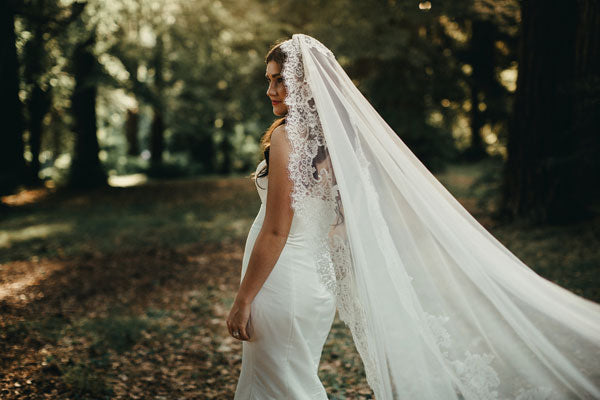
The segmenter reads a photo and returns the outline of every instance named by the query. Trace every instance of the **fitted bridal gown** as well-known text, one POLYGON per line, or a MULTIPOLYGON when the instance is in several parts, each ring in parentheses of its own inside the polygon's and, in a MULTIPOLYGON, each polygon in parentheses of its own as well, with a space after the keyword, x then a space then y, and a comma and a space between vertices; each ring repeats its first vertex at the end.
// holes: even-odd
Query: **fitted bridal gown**
MULTIPOLYGON (((328 399, 325 390, 317 374, 322 350, 334 319, 336 308, 335 296, 320 283, 308 237, 308 229, 304 229, 301 221, 294 216, 286 243, 271 273, 251 304, 250 331, 254 334, 250 341, 243 341, 242 365, 234 400, 281 400, 328 399)), ((265 216, 268 181, 268 176, 257 178, 255 184, 262 203, 247 237, 242 264, 241 280, 245 274, 251 253, 265 216)), ((265 163, 265 159, 258 164, 256 171, 260 171, 265 163)))

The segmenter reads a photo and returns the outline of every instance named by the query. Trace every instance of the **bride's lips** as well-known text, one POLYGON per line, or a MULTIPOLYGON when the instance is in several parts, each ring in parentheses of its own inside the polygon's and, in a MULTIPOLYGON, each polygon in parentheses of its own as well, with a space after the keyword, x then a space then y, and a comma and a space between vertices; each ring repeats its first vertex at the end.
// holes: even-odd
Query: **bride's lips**
POLYGON ((275 105, 281 103, 281 101, 272 101, 272 104, 275 105))

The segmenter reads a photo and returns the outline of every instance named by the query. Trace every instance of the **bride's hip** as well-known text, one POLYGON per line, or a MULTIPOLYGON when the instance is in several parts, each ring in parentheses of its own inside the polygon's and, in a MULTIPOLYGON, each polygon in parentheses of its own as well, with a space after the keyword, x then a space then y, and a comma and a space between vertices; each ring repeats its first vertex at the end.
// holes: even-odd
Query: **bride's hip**
POLYGON ((271 310, 278 308, 285 310, 293 310, 304 315, 304 311, 311 310, 317 314, 328 311, 335 307, 335 296, 326 289, 313 274, 297 274, 287 270, 278 270, 277 265, 262 286, 254 300, 255 306, 264 307, 271 310))
POLYGON ((264 284, 264 286, 274 291, 289 295, 296 293, 300 293, 304 296, 315 297, 328 297, 328 293, 324 293, 324 286, 321 284, 314 255, 299 248, 292 245, 286 245, 281 252, 279 257, 264 284))

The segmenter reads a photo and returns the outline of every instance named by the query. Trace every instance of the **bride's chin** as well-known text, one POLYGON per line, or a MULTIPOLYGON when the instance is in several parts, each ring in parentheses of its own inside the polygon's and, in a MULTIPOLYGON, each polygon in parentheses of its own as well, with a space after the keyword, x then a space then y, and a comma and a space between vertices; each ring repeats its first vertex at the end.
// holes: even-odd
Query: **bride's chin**
POLYGON ((287 110, 284 110, 278 109, 274 107, 273 109, 273 113, 277 116, 283 116, 287 114, 287 110))

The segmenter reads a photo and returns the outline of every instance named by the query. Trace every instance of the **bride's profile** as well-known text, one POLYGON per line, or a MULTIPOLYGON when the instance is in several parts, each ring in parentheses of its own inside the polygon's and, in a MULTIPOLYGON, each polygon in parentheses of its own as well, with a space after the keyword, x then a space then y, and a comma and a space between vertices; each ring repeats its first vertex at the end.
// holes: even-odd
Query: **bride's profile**
POLYGON ((327 399, 327 393, 317 374, 322 350, 337 311, 348 327, 365 368, 367 380, 377 399, 489 399, 544 400, 600 398, 600 306, 563 288, 536 274, 479 224, 416 157, 362 95, 325 45, 309 35, 297 34, 273 46, 266 55, 267 94, 278 117, 262 138, 264 159, 258 164, 253 178, 262 203, 246 239, 239 290, 226 322, 230 335, 243 342, 242 365, 234 399, 327 399))

